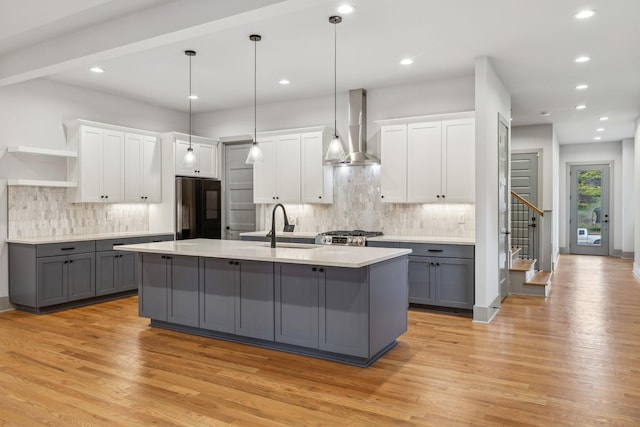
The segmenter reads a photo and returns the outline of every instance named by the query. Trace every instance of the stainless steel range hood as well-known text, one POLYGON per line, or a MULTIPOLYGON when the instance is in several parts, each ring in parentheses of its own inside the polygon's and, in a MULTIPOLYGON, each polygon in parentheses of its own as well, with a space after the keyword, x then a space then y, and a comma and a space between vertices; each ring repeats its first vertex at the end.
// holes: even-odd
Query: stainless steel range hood
POLYGON ((367 124, 366 117, 366 89, 355 89, 349 91, 349 103, 348 107, 349 113, 349 121, 348 125, 349 137, 349 152, 344 159, 334 164, 337 166, 365 166, 369 165, 380 164, 380 160, 374 156, 366 153, 366 145, 367 135, 366 128, 367 124))

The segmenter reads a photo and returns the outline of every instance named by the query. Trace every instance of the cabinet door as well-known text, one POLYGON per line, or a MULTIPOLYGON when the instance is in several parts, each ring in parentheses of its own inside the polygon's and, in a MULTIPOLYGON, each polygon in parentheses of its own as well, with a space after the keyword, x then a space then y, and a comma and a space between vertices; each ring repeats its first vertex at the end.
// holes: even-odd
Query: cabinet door
POLYGON ((408 269, 409 295, 409 302, 412 303, 432 305, 436 304, 435 289, 435 258, 429 257, 413 256, 409 256, 408 269))
POLYGON ((139 288, 139 316, 152 319, 166 321, 167 319, 167 264, 166 255, 144 253, 139 255, 141 262, 141 282, 139 288))
POLYGON ((117 260, 117 274, 118 278, 116 291, 136 290, 138 286, 136 274, 136 253, 119 253, 117 260))
POLYGON ((199 177, 217 178, 216 151, 216 146, 207 144, 197 144, 196 159, 197 165, 197 173, 199 177))
POLYGON ((276 202, 283 203, 300 203, 301 191, 301 157, 300 134, 294 134, 290 135, 277 136, 276 153, 276 202))
POLYGON ((275 137, 270 137, 266 138, 259 138, 258 143, 263 155, 262 161, 258 162, 253 165, 253 193, 254 203, 275 203, 276 191, 276 181, 275 177, 276 169, 275 146, 275 137))
POLYGON ((368 277, 366 268, 357 269, 325 267, 319 276, 319 349, 327 351, 362 357, 369 357, 369 329, 368 325, 369 313, 368 277))
POLYGON ((407 125, 391 125, 381 127, 381 193, 380 197, 382 202, 395 203, 407 202, 407 125))
POLYGON ((103 164, 102 171, 102 187, 105 198, 104 202, 122 202, 124 198, 123 167, 123 159, 124 133, 120 131, 105 130, 102 151, 102 160, 103 164))
POLYGON ((142 162, 142 155, 144 136, 136 134, 127 133, 125 136, 124 149, 123 169, 124 173, 124 201, 134 203, 144 201, 143 196, 142 180, 143 176, 141 168, 142 162))
POLYGON ((235 331, 235 299, 236 289, 239 279, 239 263, 237 266, 235 261, 211 258, 203 258, 202 263, 200 281, 200 320, 199 327, 205 329, 233 334, 235 331))
POLYGON ((318 268, 307 265, 289 264, 275 264, 275 341, 312 348, 318 348, 318 268))
POLYGON ((71 301, 88 298, 96 296, 95 279, 95 253, 83 254, 69 255, 67 267, 68 269, 68 300, 71 301))
POLYGON ((37 306, 40 307, 67 302, 67 269, 68 261, 67 256, 54 256, 48 257, 37 258, 37 306))
POLYGON ((442 182, 443 193, 446 197, 446 202, 465 203, 475 203, 475 119, 462 119, 443 122, 443 157, 442 161, 443 167, 442 182))
POLYGON ((96 295, 103 295, 117 292, 118 286, 118 260, 119 252, 115 251, 96 252, 96 295))
POLYGON ((236 289, 235 308, 236 322, 235 333, 238 335, 273 341, 274 337, 274 287, 273 264, 268 262, 240 261, 240 278, 236 289))
MULTIPOLYGON (((192 166, 185 166, 183 162, 184 157, 187 152, 189 145, 189 141, 177 140, 175 142, 175 175, 188 176, 196 176, 195 169, 196 171, 197 158, 196 163, 192 166)), ((192 144, 192 148, 194 148, 194 155, 195 153, 195 144, 192 144)))
POLYGON ((161 202, 161 144, 157 138, 152 136, 144 136, 142 144, 142 161, 141 165, 142 173, 142 194, 145 202, 157 203, 161 202))
POLYGON ((470 259, 448 258, 436 258, 436 304, 440 306, 468 309, 472 309, 474 302, 474 261, 470 259))
POLYGON ((168 307, 167 320, 172 323, 188 326, 198 327, 199 318, 199 274, 198 270, 199 262, 199 258, 191 256, 168 256, 168 274, 169 278, 168 297, 168 307))
POLYGON ((408 124, 407 167, 407 202, 414 203, 440 201, 442 193, 441 184, 441 141, 442 135, 440 122, 408 124))
POLYGON ((321 132, 301 133, 301 203, 333 203, 333 167, 324 165, 324 134, 321 132))
POLYGON ((78 187, 79 197, 74 201, 83 202, 100 202, 104 201, 104 195, 102 187, 103 164, 102 151, 104 131, 102 129, 84 126, 80 126, 80 149, 78 162, 79 172, 79 178, 78 187))

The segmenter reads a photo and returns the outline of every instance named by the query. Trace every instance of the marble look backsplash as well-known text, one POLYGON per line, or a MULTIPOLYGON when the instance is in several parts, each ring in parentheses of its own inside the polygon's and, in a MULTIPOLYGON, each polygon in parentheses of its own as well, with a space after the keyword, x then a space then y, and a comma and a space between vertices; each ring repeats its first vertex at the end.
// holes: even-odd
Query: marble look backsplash
MULTIPOLYGON (((334 169, 334 203, 330 205, 302 204, 285 205, 289 217, 294 217, 296 222, 296 231, 318 232, 342 229, 359 229, 381 231, 387 235, 409 235, 439 237, 475 238, 475 204, 400 204, 382 203, 379 196, 380 174, 380 166, 367 167, 339 167, 334 169), (458 223, 462 216, 465 223, 458 223)), ((274 205, 261 205, 258 210, 260 219, 256 229, 266 230, 271 228, 271 211, 274 205)), ((283 225, 282 214, 277 212, 277 229, 282 229, 283 225)))
POLYGON ((8 190, 8 238, 33 237, 43 237, 115 232, 130 232, 145 231, 149 230, 148 213, 148 206, 144 204, 111 204, 83 203, 73 204, 67 202, 67 192, 65 188, 18 186, 10 186, 8 190))

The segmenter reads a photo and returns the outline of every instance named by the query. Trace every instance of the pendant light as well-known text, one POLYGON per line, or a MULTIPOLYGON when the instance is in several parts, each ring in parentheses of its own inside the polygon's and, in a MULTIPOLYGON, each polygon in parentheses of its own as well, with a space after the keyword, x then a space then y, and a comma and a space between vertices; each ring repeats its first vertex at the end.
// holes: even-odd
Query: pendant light
POLYGON ((325 163, 339 163, 345 156, 345 151, 341 140, 337 132, 337 34, 336 25, 342 22, 342 18, 339 16, 331 16, 328 21, 334 25, 334 135, 330 142, 328 149, 325 156, 325 163))
POLYGON ((196 55, 196 52, 192 50, 187 50, 183 53, 189 57, 189 97, 188 95, 189 103, 189 146, 185 155, 183 159, 183 166, 187 168, 191 168, 195 165, 196 157, 193 150, 192 145, 192 100, 194 99, 192 91, 192 78, 191 63, 192 57, 196 55))
POLYGON ((249 36, 249 39, 254 42, 254 138, 248 155, 245 164, 253 164, 262 161, 263 156, 262 151, 259 146, 257 140, 257 42, 262 40, 260 35, 253 34, 249 36))

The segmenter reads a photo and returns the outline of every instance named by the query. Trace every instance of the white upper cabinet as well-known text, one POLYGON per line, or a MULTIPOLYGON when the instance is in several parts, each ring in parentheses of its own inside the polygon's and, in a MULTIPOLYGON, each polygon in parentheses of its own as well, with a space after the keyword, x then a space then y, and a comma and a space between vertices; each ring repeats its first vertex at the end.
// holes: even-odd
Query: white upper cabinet
POLYGON ((196 159, 193 166, 184 166, 183 161, 184 157, 187 152, 189 146, 188 135, 180 135, 176 138, 175 145, 175 175, 214 178, 218 178, 217 165, 217 140, 199 137, 192 137, 191 145, 196 159))
POLYGON ((157 136, 153 136, 133 133, 126 133, 124 147, 124 179, 125 183, 124 194, 124 200, 131 203, 140 202, 148 202, 157 203, 161 201, 161 147, 157 136))
POLYGON ((325 151, 328 147, 329 138, 329 134, 319 131, 317 132, 308 132, 300 134, 301 142, 301 203, 323 203, 327 204, 333 202, 333 167, 328 165, 323 164, 325 151))
POLYGON ((381 125, 381 201, 393 203, 417 203, 440 202, 475 203, 475 121, 472 113, 453 114, 405 119, 382 120, 377 122, 381 125))
POLYGON ((77 158, 70 158, 67 163, 68 167, 68 180, 77 182, 77 187, 68 189, 68 197, 71 202, 93 203, 100 202, 107 203, 130 202, 160 202, 161 156, 157 133, 82 120, 74 120, 67 123, 68 148, 78 152, 77 158))
POLYGON ((258 143, 263 154, 262 161, 254 164, 254 203, 258 204, 289 203, 332 203, 333 199, 332 177, 333 173, 332 168, 323 165, 324 148, 328 140, 323 127, 267 132, 258 135, 258 143))

